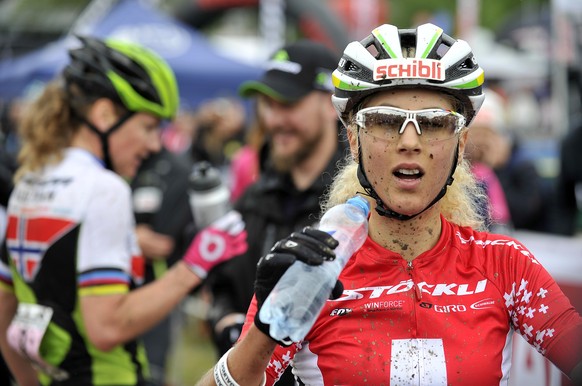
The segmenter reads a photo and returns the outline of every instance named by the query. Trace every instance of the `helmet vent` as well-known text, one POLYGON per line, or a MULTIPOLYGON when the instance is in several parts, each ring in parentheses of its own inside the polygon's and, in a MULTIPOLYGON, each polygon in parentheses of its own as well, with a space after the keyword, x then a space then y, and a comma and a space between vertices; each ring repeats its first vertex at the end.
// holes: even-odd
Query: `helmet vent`
POLYGON ((401 46, 404 52, 405 52, 410 49, 415 49, 417 45, 416 42, 416 38, 417 38, 415 30, 402 30, 400 37, 401 42, 401 46))
POLYGON ((374 44, 369 44, 371 45, 366 46, 367 51, 376 59, 378 59, 380 54, 379 50, 377 48, 374 44))
POLYGON ((371 35, 361 41, 361 43, 366 49, 370 54, 373 57, 377 60, 380 59, 386 59, 390 57, 383 47, 381 43, 375 39, 374 35, 371 35))
POLYGON ((470 57, 463 61, 459 67, 459 68, 464 69, 472 69, 476 66, 472 57, 470 57))
POLYGON ((160 97, 154 88, 142 79, 149 79, 149 75, 141 65, 131 59, 125 59, 125 63, 120 62, 112 62, 111 65, 115 70, 115 71, 126 79, 130 81, 135 90, 142 96, 147 99, 157 103, 161 103, 160 97))
POLYGON ((436 49, 436 54, 438 58, 442 58, 449 50, 451 46, 441 42, 436 49))
POLYGON ((345 71, 350 72, 359 72, 360 68, 355 64, 351 61, 346 61, 345 67, 345 71))

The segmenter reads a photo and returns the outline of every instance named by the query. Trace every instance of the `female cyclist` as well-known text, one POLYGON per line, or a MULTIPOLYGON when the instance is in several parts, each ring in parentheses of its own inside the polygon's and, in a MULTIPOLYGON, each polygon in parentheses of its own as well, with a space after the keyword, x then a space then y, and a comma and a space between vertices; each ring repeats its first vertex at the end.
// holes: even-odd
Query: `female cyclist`
POLYGON ((236 214, 232 213, 198 234, 181 262, 175 265, 159 280, 135 289, 143 279, 143 261, 139 256, 134 227, 130 188, 126 181, 134 176, 142 160, 160 148, 159 127, 162 119, 171 119, 175 114, 180 100, 174 75, 168 64, 151 51, 131 43, 86 37, 80 39, 83 46, 70 51, 71 60, 61 76, 46 88, 26 114, 21 129, 23 144, 19 157, 20 166, 16 176, 17 182, 8 204, 7 248, 0 265, 0 347, 19 385, 147 385, 148 369, 143 348, 135 339, 166 316, 186 294, 201 282, 212 267, 244 249, 245 233, 236 214), (213 248, 211 244, 222 244, 226 248, 213 248))
POLYGON ((379 26, 364 40, 348 44, 333 76, 336 89, 332 100, 347 131, 352 156, 335 180, 323 210, 362 192, 375 208, 370 215, 368 239, 352 257, 339 277, 344 289, 340 296, 328 301, 305 339, 287 346, 270 338, 269 327, 258 317, 263 302, 286 268, 297 259, 314 265, 332 257, 336 242, 324 232, 307 228, 279 242, 258 264, 255 298, 250 307, 241 339, 202 381, 203 385, 272 385, 290 363, 300 385, 507 385, 509 376, 513 331, 517 332, 576 382, 581 383, 582 355, 582 319, 551 277, 524 246, 510 237, 479 231, 483 223, 474 204, 479 193, 463 155, 468 128, 483 100, 483 73, 466 42, 450 38, 436 25, 424 24, 415 29, 399 29, 390 25, 379 26))

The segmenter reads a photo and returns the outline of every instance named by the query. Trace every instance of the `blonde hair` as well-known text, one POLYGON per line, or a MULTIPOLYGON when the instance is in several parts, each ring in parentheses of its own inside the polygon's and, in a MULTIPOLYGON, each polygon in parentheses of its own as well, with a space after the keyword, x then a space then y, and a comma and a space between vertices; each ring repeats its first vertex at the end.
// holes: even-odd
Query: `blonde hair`
POLYGON ((36 98, 24 111, 23 117, 18 129, 22 144, 18 157, 19 167, 15 175, 15 181, 19 180, 25 173, 38 171, 49 163, 55 163, 62 159, 64 149, 70 145, 74 133, 76 129, 73 124, 67 94, 59 81, 55 80, 47 84, 41 95, 36 98))
MULTIPOLYGON (((470 170, 470 164, 464 159, 459 162, 453 176, 455 181, 449 186, 445 195, 437 204, 440 209, 440 213, 449 221, 461 226, 468 226, 478 230, 485 230, 485 220, 479 210, 478 202, 485 197, 483 190, 477 184, 470 170)), ((358 164, 350 154, 346 159, 345 163, 339 170, 321 204, 322 213, 326 211, 333 206, 344 202, 358 193, 362 193, 363 189, 357 177, 358 164)), ((353 135, 357 135, 357 127, 351 124, 349 129, 353 135)))

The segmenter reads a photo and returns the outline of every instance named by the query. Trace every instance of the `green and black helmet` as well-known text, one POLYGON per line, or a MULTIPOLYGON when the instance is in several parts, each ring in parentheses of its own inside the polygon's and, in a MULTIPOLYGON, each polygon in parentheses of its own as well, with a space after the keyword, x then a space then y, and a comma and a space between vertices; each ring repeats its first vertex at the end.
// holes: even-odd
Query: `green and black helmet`
POLYGON ((107 97, 119 103, 131 112, 146 112, 163 119, 170 119, 174 117, 179 107, 179 101, 178 88, 174 73, 165 60, 152 51, 137 44, 112 39, 104 40, 86 36, 78 37, 82 44, 80 48, 69 50, 71 61, 65 69, 63 74, 67 84, 75 84, 89 94, 107 97))

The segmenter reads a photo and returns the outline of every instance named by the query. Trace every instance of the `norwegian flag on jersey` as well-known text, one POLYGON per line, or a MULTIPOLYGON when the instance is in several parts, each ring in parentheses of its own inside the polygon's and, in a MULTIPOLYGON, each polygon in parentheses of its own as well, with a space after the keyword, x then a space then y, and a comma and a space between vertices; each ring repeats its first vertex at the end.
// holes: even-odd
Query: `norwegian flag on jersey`
POLYGON ((74 222, 66 219, 50 218, 33 218, 29 219, 13 216, 9 216, 7 229, 6 240, 10 257, 15 264, 17 270, 26 282, 32 282, 39 270, 42 258, 49 247, 53 243, 75 226, 74 222))

